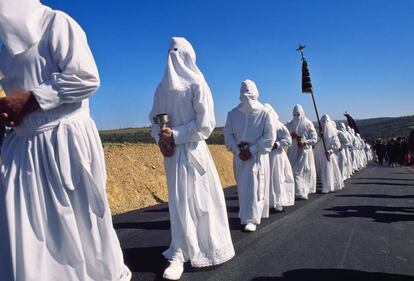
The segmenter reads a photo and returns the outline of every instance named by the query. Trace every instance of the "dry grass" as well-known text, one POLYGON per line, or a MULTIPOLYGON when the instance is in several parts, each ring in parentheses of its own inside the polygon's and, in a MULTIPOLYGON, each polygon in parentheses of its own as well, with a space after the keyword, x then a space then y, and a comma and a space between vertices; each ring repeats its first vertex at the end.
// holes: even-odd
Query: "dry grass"
MULTIPOLYGON (((110 206, 113 214, 117 214, 140 208, 146 207, 160 203, 167 202, 168 195, 162 155, 155 144, 104 144, 104 148, 107 168, 107 192, 110 206)), ((232 155, 225 149, 224 145, 209 145, 210 150, 216 165, 223 187, 235 185, 235 181, 233 176, 232 159, 232 155)))

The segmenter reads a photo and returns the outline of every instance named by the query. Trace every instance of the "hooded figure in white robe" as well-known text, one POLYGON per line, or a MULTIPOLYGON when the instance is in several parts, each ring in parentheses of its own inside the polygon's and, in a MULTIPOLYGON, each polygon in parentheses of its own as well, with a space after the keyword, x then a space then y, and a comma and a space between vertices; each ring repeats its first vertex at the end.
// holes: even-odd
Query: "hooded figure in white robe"
POLYGON ((270 109, 271 109, 273 120, 276 132, 276 141, 269 156, 270 164, 270 205, 277 211, 282 211, 284 206, 290 206, 294 205, 295 197, 295 186, 293 173, 291 165, 287 155, 286 151, 292 144, 292 140, 289 131, 284 124, 280 122, 279 117, 275 110, 268 104, 264 105, 270 109))
POLYGON ((337 155, 338 161, 338 165, 342 175, 342 178, 344 181, 350 177, 350 173, 349 164, 348 162, 346 150, 349 142, 346 136, 342 131, 338 130, 337 130, 335 121, 332 120, 332 124, 336 132, 338 138, 340 142, 340 148, 334 153, 337 155))
POLYGON ((351 146, 352 148, 352 144, 350 139, 349 134, 347 131, 346 126, 342 121, 340 124, 340 130, 338 130, 338 137, 341 143, 341 148, 344 152, 345 156, 344 160, 346 161, 346 171, 344 175, 345 175, 346 179, 350 178, 353 173, 352 161, 352 157, 350 151, 351 146))
POLYGON ((337 135, 336 129, 333 125, 332 121, 329 116, 326 114, 321 117, 321 123, 323 135, 322 136, 325 142, 326 151, 321 138, 317 143, 315 149, 315 156, 317 165, 318 175, 320 176, 322 187, 322 193, 326 193, 336 191, 342 189, 344 186, 342 175, 339 168, 338 164, 338 160, 335 152, 340 149, 341 145, 337 135))
POLYGON ((366 151, 366 144, 364 140, 362 138, 358 132, 356 135, 356 136, 358 140, 359 144, 359 151, 362 162, 362 168, 365 168, 367 165, 368 161, 366 151))
MULTIPOLYGON (((225 262, 232 258, 235 254, 230 234, 224 195, 217 171, 205 140, 209 137, 215 127, 214 105, 210 89, 203 75, 196 64, 196 55, 192 46, 184 37, 172 37, 170 44, 166 70, 163 78, 156 90, 150 115, 151 122, 158 114, 166 113, 169 117, 168 127, 172 130, 174 145, 173 155, 164 158, 165 170, 167 178, 169 211, 171 224, 171 246, 162 254, 171 262, 170 267, 177 263, 181 269, 181 276, 183 262, 190 261, 193 267, 202 267, 220 264, 225 262)), ((160 139, 160 126, 153 123, 152 130, 152 135, 158 143, 160 139)), ((164 278, 169 278, 168 273, 168 267, 164 274, 164 278)))
POLYGON ((353 171, 356 172, 361 168, 359 168, 358 151, 358 143, 354 134, 354 130, 350 127, 348 125, 349 140, 350 138, 351 145, 350 152, 352 157, 352 161, 353 171))
POLYGON ((112 216, 108 205, 105 188, 106 182, 105 164, 102 146, 95 124, 89 113, 89 97, 98 89, 100 82, 97 68, 84 32, 74 20, 64 13, 52 10, 35 0, 0 0, 0 39, 3 44, 0 54, 0 67, 4 77, 2 84, 8 96, 0 101, 0 112, 4 111, 8 99, 29 95, 36 101, 36 106, 15 125, 13 131, 5 138, 2 148, 2 162, 0 178, 0 280, 35 281, 63 281, 130 280, 131 275, 124 263, 120 244, 112 224, 112 216))
POLYGON ((317 143, 317 133, 313 124, 310 120, 306 118, 304 111, 301 105, 295 105, 293 112, 293 119, 288 122, 286 126, 292 137, 292 145, 288 151, 288 155, 292 168, 295 180, 295 195, 301 199, 308 199, 308 193, 316 193, 316 172, 314 156, 312 147, 317 143))
POLYGON ((224 130, 225 143, 227 148, 233 153, 233 163, 235 176, 238 187, 239 207, 239 216, 241 220, 241 224, 246 225, 246 230, 250 231, 254 231, 256 225, 260 224, 261 218, 265 218, 269 216, 269 187, 270 179, 269 154, 274 144, 276 131, 273 123, 271 110, 258 101, 259 92, 254 82, 250 80, 246 80, 242 82, 240 93, 240 104, 228 113, 226 124, 224 130), (242 158, 245 150, 251 157, 242 158))

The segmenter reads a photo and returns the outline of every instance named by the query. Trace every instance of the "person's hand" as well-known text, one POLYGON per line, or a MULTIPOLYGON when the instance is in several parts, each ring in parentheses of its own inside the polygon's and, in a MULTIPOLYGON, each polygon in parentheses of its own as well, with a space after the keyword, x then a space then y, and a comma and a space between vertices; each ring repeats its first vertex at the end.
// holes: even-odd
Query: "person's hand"
POLYGON ((272 150, 274 150, 278 149, 278 146, 276 142, 275 142, 272 148, 272 150))
POLYGON ((246 161, 252 158, 252 155, 248 147, 241 149, 239 154, 239 158, 243 161, 246 161))
POLYGON ((302 139, 300 139, 297 144, 299 148, 300 147, 303 147, 305 145, 305 141, 302 139))
POLYGON ((17 126, 23 119, 27 115, 40 107, 36 99, 31 93, 25 92, 17 92, 5 97, 0 99, 0 125, 6 125, 10 127, 17 126))
POLYGON ((160 130, 160 132, 159 137, 160 135, 159 143, 159 147, 161 152, 165 157, 169 157, 173 155, 174 149, 175 144, 174 143, 173 132, 171 128, 167 127, 166 127, 160 130))
POLYGON ((160 150, 164 157, 171 157, 173 155, 174 151, 174 143, 166 144, 160 143, 158 144, 160 149, 160 150))
POLYGON ((160 139, 160 140, 167 141, 172 139, 173 137, 173 130, 171 128, 167 127, 160 129, 160 135, 159 133, 160 139))
POLYGON ((320 135, 321 136, 325 135, 324 134, 324 130, 322 128, 320 131, 319 129, 320 135))
POLYGON ((325 150, 325 154, 327 157, 329 159, 332 153, 332 151, 330 150, 326 151, 325 150))
POLYGON ((296 139, 298 136, 297 131, 296 133, 295 131, 291 133, 291 135, 292 139, 296 139))

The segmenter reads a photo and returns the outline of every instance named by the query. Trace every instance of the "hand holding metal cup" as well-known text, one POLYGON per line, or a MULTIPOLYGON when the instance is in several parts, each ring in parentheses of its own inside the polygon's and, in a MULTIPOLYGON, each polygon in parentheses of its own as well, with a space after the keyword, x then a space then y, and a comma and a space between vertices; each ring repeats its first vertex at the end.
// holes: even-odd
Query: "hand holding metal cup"
POLYGON ((169 117, 167 113, 163 113, 157 115, 153 117, 153 120, 154 124, 158 124, 160 128, 160 139, 158 144, 161 152, 164 156, 165 157, 169 157, 173 155, 175 146, 173 137, 171 131, 170 133, 171 129, 168 126, 169 120, 170 122, 169 117), (168 134, 165 133, 168 131, 168 134))
POLYGON ((159 114, 153 117, 153 120, 154 124, 158 124, 160 128, 160 130, 166 127, 167 127, 168 124, 170 120, 169 121, 169 117, 167 113, 161 113, 163 114, 159 114))
POLYGON ((297 136, 297 143, 298 147, 303 147, 305 144, 305 138, 301 136, 297 136))

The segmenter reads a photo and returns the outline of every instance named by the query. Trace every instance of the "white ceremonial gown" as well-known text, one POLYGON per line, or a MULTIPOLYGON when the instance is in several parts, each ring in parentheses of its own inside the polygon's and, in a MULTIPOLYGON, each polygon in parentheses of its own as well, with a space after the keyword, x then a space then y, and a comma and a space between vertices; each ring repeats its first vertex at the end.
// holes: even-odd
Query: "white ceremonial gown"
POLYGON ((346 125, 342 122, 340 123, 340 127, 339 134, 343 134, 343 137, 339 135, 338 136, 341 142, 341 146, 345 153, 345 158, 347 162, 346 167, 347 165, 347 178, 350 178, 354 171, 353 169, 353 165, 351 152, 352 144, 351 138, 348 132, 347 133, 346 125))
POLYGON ((339 168, 338 163, 338 159, 335 152, 340 149, 341 145, 339 140, 337 136, 336 130, 333 126, 332 122, 328 115, 323 115, 321 118, 321 123, 324 134, 323 135, 327 151, 332 152, 328 160, 325 154, 325 149, 323 143, 321 139, 317 142, 316 146, 315 151, 317 161, 316 162, 318 173, 320 177, 322 186, 322 192, 326 193, 331 192, 342 189, 344 186, 342 175, 339 168))
POLYGON ((6 40, 0 54, 0 67, 5 76, 2 82, 5 90, 9 94, 19 91, 32 91, 42 108, 27 116, 6 138, 2 147, 2 160, 0 186, 0 276, 1 280, 34 281, 68 281, 125 280, 127 269, 124 264, 121 248, 113 226, 105 191, 106 179, 104 156, 101 143, 94 121, 90 118, 88 97, 100 86, 98 72, 84 33, 77 23, 64 13, 51 10, 44 6, 40 6, 34 17, 39 18, 40 37, 31 45, 24 41, 12 44, 6 40))
POLYGON ((347 147, 349 144, 349 142, 346 135, 341 131, 336 129, 336 124, 333 120, 333 125, 340 143, 340 148, 335 152, 337 156, 338 160, 338 165, 342 175, 342 177, 344 181, 350 177, 350 171, 349 164, 347 156, 347 147))
POLYGON ((257 100, 258 92, 254 82, 247 80, 242 83, 241 96, 241 102, 238 106, 228 113, 226 124, 224 130, 224 134, 226 146, 233 154, 233 164, 234 172, 238 188, 239 206, 239 217, 242 224, 260 224, 262 218, 267 218, 269 215, 269 193, 270 175, 269 154, 275 140, 275 131, 271 116, 271 111, 257 100), (243 142, 248 143, 252 158, 246 161, 242 161, 238 156, 240 151, 238 145, 243 142))
POLYGON ((295 197, 295 186, 292 168, 285 149, 289 148, 292 144, 292 140, 289 131, 283 123, 279 121, 279 116, 270 105, 266 104, 264 105, 270 108, 272 113, 274 125, 276 130, 276 140, 277 148, 272 150, 269 155, 270 165, 270 206, 290 206, 294 205, 295 197))
POLYGON ((305 145, 302 147, 298 147, 298 143, 297 139, 292 139, 292 146, 289 146, 288 155, 293 171, 295 182, 295 191, 296 195, 306 196, 310 193, 316 193, 316 172, 313 148, 317 141, 317 133, 313 124, 310 120, 306 118, 305 114, 301 105, 295 105, 293 112, 294 116, 292 120, 287 123, 286 126, 290 133, 295 132, 305 141, 305 145))
MULTIPOLYGON (((205 140, 209 137, 215 126, 214 106, 212 97, 209 87, 202 74, 195 64, 195 53, 189 42, 183 38, 174 37, 171 42, 167 68, 164 76, 155 93, 153 106, 150 114, 150 118, 162 113, 168 113, 170 120, 169 126, 173 129, 175 147, 173 155, 164 159, 168 188, 169 209, 171 225, 171 245, 163 254, 168 260, 177 260, 183 262, 190 260, 193 266, 200 267, 215 265, 225 262, 232 258, 235 254, 230 234, 224 195, 217 171, 205 140)), ((158 125, 153 124, 152 136, 158 141, 158 125)))

